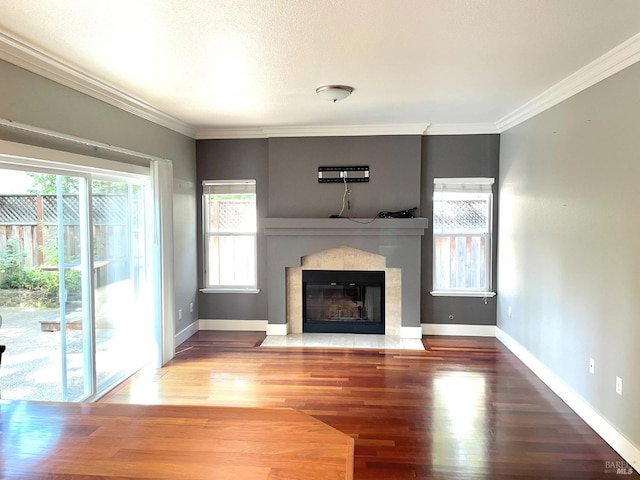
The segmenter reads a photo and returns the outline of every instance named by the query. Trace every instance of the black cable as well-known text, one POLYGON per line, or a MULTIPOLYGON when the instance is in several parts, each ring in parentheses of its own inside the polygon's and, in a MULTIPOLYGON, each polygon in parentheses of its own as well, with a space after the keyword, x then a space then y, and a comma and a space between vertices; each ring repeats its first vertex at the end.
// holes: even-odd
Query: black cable
POLYGON ((353 218, 349 217, 343 217, 341 218, 345 218, 350 221, 355 223, 362 224, 369 224, 376 220, 378 217, 379 219, 378 215, 375 216, 367 221, 359 221, 353 218))

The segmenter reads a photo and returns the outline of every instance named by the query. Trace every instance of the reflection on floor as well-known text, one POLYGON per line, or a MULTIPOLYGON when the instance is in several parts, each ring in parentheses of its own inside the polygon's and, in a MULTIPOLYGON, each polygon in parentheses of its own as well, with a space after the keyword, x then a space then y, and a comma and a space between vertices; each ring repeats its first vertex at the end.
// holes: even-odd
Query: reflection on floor
MULTIPOLYGON (((113 403, 205 405, 227 407, 292 408, 314 417, 355 440, 355 478, 359 480, 423 479, 500 480, 608 480, 640 478, 637 474, 619 476, 605 473, 614 464, 628 469, 622 458, 496 338, 474 337, 424 336, 425 351, 334 348, 256 348, 264 339, 264 332, 199 331, 179 346, 175 358, 161 369, 149 368, 133 376, 100 401, 113 403)), ((200 463, 203 457, 195 435, 185 457, 200 463)), ((242 437, 237 439, 246 452, 264 455, 269 453, 252 447, 242 437)), ((297 468, 296 475, 274 474, 274 478, 310 478, 305 469, 297 468)), ((140 457, 130 450, 124 458, 136 460, 140 457)), ((151 459, 160 462, 162 456, 157 448, 151 459)), ((235 460, 233 452, 224 457, 231 463, 235 460)), ((167 448, 172 449, 171 439, 166 436, 167 448)), ((176 470, 170 468, 166 470, 177 478, 176 470)), ((237 474, 233 479, 247 478, 237 474)))
POLYGON ((424 346, 421 339, 402 338, 398 336, 362 334, 309 333, 301 334, 277 335, 267 336, 260 346, 265 347, 309 347, 342 348, 385 349, 412 350, 425 350, 424 346))

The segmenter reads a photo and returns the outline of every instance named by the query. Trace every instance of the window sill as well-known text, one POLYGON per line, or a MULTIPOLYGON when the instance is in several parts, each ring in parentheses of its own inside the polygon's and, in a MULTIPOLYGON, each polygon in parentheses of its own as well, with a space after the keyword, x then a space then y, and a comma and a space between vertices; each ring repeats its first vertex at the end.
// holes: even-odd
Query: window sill
POLYGON ((429 293, 433 296, 442 297, 464 297, 487 298, 496 296, 496 292, 467 291, 432 291, 429 293))
POLYGON ((257 288, 248 287, 230 288, 226 288, 203 288, 199 290, 202 293, 208 293, 206 294, 213 293, 246 293, 255 294, 260 293, 261 289, 257 288))

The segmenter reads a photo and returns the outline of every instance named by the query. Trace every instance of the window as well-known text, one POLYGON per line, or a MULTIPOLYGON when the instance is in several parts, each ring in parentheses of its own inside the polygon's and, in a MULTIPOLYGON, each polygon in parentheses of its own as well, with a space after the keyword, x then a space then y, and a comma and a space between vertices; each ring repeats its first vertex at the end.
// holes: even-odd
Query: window
POLYGON ((434 183, 433 214, 434 272, 432 295, 474 295, 492 296, 491 288, 492 214, 492 186, 495 180, 491 178, 459 178, 455 179, 435 178, 434 183))
POLYGON ((222 181, 203 181, 203 198, 205 265, 205 289, 222 290, 243 290, 256 288, 256 235, 257 231, 256 210, 256 180, 226 180, 222 181))

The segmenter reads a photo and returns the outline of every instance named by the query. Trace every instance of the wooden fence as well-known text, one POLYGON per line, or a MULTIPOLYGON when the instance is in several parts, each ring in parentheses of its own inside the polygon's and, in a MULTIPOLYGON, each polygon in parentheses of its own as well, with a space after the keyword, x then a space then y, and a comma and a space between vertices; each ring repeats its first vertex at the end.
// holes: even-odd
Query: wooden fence
MULTIPOLYGON (((28 267, 48 265, 54 265, 58 264, 57 253, 57 225, 43 225, 39 227, 35 225, 0 225, 0 256, 7 251, 7 246, 11 239, 17 244, 18 250, 24 254, 24 266, 28 267)), ((93 228, 94 258, 102 260, 126 259, 127 254, 126 247, 129 243, 126 225, 98 225, 93 228)), ((69 261, 78 260, 81 254, 80 229, 78 225, 64 225, 64 244, 65 258, 69 261)))
MULTIPOLYGON (((58 265, 58 222, 61 220, 63 227, 64 249, 66 262, 72 263, 79 260, 81 255, 80 226, 80 201, 78 195, 66 195, 62 196, 63 208, 62 219, 58 218, 58 197, 54 195, 0 195, 0 256, 6 253, 9 242, 13 242, 23 257, 25 267, 48 265, 58 265)), ((140 234, 133 232, 134 238, 129 238, 129 225, 128 211, 134 216, 140 208, 139 201, 120 194, 97 194, 92 196, 93 236, 93 257, 98 260, 121 260, 127 258, 130 248, 140 248, 140 234)))
POLYGON ((489 239, 485 236, 444 236, 436 235, 435 239, 434 259, 436 275, 434 279, 434 290, 484 290, 487 286, 488 276, 487 250, 489 239))

